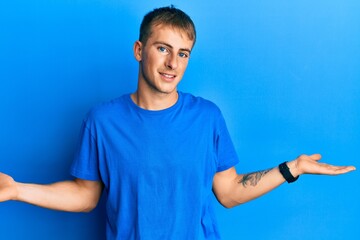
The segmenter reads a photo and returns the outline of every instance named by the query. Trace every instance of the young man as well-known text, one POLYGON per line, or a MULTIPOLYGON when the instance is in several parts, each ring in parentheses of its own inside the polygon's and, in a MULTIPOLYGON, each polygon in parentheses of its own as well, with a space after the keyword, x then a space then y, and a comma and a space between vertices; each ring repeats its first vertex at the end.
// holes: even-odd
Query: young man
POLYGON ((286 181, 293 182, 302 174, 340 174, 355 170, 353 166, 341 167, 318 163, 322 156, 315 154, 310 156, 302 155, 296 159, 268 170, 247 174, 237 174, 234 167, 238 160, 224 120, 219 109, 209 101, 178 91, 177 87, 186 69, 196 38, 195 28, 191 19, 183 12, 173 7, 158 8, 145 16, 141 26, 139 40, 134 43, 134 56, 139 63, 138 86, 136 92, 122 96, 110 102, 93 108, 86 117, 81 130, 82 139, 70 172, 77 178, 72 181, 59 182, 49 185, 26 184, 16 182, 8 175, 0 174, 0 201, 13 200, 23 201, 43 207, 57 210, 78 212, 91 210, 96 206, 102 191, 107 195, 107 239, 219 239, 219 235, 210 196, 214 192, 219 202, 226 207, 233 207, 263 195, 286 181))

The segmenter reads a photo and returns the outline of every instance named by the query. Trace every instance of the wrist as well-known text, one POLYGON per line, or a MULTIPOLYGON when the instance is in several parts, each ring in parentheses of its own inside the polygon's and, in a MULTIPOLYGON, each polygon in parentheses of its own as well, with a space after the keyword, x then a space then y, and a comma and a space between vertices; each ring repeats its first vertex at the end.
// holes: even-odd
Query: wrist
POLYGON ((288 165, 289 170, 293 177, 295 177, 295 178, 301 175, 299 168, 298 169, 298 164, 297 160, 295 160, 287 162, 287 167, 288 165))
POLYGON ((20 198, 20 194, 22 186, 21 187, 22 183, 14 182, 14 185, 13 192, 11 200, 19 201, 21 200, 20 198))
POLYGON ((296 172, 296 161, 294 165, 294 163, 289 164, 289 162, 284 162, 279 165, 279 170, 284 179, 289 183, 293 183, 294 182, 299 178, 299 174, 297 173, 296 172), (294 169, 292 169, 293 171, 291 173, 290 168, 291 167, 294 169), (290 167, 289 166, 290 164, 290 167))

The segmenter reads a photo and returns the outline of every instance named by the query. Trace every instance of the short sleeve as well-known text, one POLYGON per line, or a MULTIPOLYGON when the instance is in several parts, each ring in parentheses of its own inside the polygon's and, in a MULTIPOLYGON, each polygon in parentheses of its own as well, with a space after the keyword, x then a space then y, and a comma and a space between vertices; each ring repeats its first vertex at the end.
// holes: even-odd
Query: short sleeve
POLYGON ((239 161, 238 157, 229 133, 224 119, 222 115, 220 113, 217 123, 216 147, 217 161, 217 172, 226 170, 236 165, 239 161))
POLYGON ((81 127, 80 135, 80 139, 76 153, 73 162, 71 166, 70 173, 75 177, 86 180, 91 180, 96 181, 102 179, 100 178, 99 169, 98 148, 96 140, 93 136, 91 132, 91 128, 88 127, 86 121, 84 121, 81 127))

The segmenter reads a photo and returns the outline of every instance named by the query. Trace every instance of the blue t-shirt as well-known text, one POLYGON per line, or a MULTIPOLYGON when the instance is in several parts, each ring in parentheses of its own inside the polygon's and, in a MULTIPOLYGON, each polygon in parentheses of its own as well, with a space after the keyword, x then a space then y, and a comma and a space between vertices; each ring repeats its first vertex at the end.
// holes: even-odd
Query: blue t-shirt
POLYGON ((71 168, 71 172, 75 177, 87 180, 97 180, 104 182, 104 190, 107 197, 106 207, 107 215, 107 239, 147 239, 151 240, 178 239, 220 239, 212 204, 212 182, 215 172, 226 170, 238 163, 238 158, 221 113, 216 105, 202 98, 179 92, 179 98, 175 105, 164 110, 156 111, 145 110, 137 106, 131 99, 130 94, 124 95, 110 102, 97 106, 90 111, 83 123, 79 148, 71 168))

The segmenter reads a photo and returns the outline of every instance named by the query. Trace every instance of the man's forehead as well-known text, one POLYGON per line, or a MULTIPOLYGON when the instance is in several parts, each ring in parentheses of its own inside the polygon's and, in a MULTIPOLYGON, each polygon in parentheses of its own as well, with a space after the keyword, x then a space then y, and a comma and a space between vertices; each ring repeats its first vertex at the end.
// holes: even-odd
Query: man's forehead
POLYGON ((166 32, 168 31, 176 34, 177 35, 178 35, 185 41, 193 42, 193 39, 190 39, 186 30, 182 29, 178 27, 166 24, 154 24, 151 28, 151 30, 149 38, 150 38, 154 35, 157 35, 161 33, 166 32))

